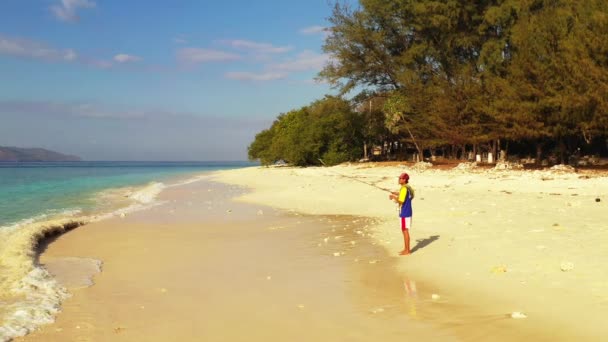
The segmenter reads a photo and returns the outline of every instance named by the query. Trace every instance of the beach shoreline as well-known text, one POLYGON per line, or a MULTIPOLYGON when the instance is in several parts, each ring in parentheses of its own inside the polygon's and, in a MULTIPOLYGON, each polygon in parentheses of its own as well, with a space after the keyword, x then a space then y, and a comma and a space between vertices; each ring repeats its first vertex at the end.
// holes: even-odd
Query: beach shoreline
MULTIPOLYGON (((437 328, 446 334, 441 339, 473 340, 490 336, 495 340, 510 340, 514 338, 531 338, 538 340, 594 339, 606 332, 600 317, 608 311, 608 276, 599 266, 607 257, 598 242, 608 238, 601 220, 606 201, 601 201, 608 184, 605 176, 552 171, 510 171, 461 169, 449 170, 416 169, 414 164, 377 167, 363 164, 323 168, 268 168, 258 167, 215 172, 209 177, 214 181, 250 189, 234 195, 237 202, 268 206, 293 215, 312 215, 316 217, 343 215, 360 220, 374 220, 374 224, 364 229, 352 229, 352 237, 369 239, 368 245, 381 247, 387 253, 381 264, 389 262, 399 275, 402 292, 412 278, 428 290, 418 292, 415 299, 407 299, 399 314, 406 317, 414 302, 417 307, 417 320, 431 324, 427 329, 437 328), (414 208, 415 223, 411 233, 414 253, 407 257, 396 256, 401 238, 395 223, 396 214, 385 193, 370 186, 394 189, 397 176, 404 171, 410 172, 416 193, 414 208), (582 231, 577 236, 575 228, 582 231)), ((336 234, 317 240, 318 252, 334 258, 346 260, 343 247, 327 250, 327 242, 342 236, 336 234)), ((36 341, 43 336, 47 339, 55 324, 24 339, 36 341)), ((180 216, 163 214, 156 219, 167 222, 181 222, 180 216)), ((348 254, 348 263, 357 264, 362 260, 348 254)), ((384 310, 384 305, 366 310, 384 310)), ((57 336, 71 336, 62 330, 57 336)), ((194 183, 181 188, 191 189, 194 183)), ((140 212, 142 218, 151 214, 140 212)), ((73 314, 67 313, 69 323, 73 314)))
POLYGON ((115 218, 86 226, 62 236, 52 243, 40 259, 42 263, 52 263, 65 258, 92 258, 103 262, 103 272, 94 275, 95 286, 71 289, 74 296, 64 302, 63 310, 55 322, 17 341, 62 341, 67 339, 129 341, 162 341, 171 337, 183 340, 257 340, 281 338, 304 341, 313 338, 329 340, 367 340, 379 338, 393 340, 407 332, 412 336, 456 340, 448 330, 437 331, 420 319, 426 305, 415 296, 425 294, 424 285, 407 279, 411 292, 404 292, 402 277, 395 272, 394 261, 368 237, 357 234, 358 230, 367 232, 371 224, 364 219, 347 216, 311 216, 264 207, 235 203, 230 199, 243 193, 241 188, 202 181, 166 190, 159 197, 166 203, 148 211, 140 211, 123 218, 115 218), (226 329, 233 324, 239 324, 240 330, 226 329))
MULTIPOLYGON (((88 208, 84 210, 64 210, 54 213, 36 215, 31 218, 19 220, 0 227, 0 303, 0 340, 6 340, 27 334, 43 325, 52 323, 60 310, 61 302, 70 297, 65 285, 59 283, 39 262, 40 255, 51 241, 76 228, 117 217, 122 218, 132 213, 151 208, 162 203, 155 199, 167 187, 178 186, 203 179, 208 176, 199 172, 181 173, 148 182, 139 182, 135 185, 110 188, 90 194, 100 204, 98 208, 88 208)), ((73 260, 60 267, 100 268, 95 261, 82 263, 73 260)))

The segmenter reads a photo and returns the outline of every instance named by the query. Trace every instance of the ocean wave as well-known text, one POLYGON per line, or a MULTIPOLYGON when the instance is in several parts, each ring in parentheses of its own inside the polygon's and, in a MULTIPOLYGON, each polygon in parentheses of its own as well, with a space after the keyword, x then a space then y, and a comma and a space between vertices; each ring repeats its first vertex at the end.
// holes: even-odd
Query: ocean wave
POLYGON ((52 323, 60 308, 61 302, 70 296, 68 291, 52 277, 46 269, 37 263, 37 249, 40 242, 49 237, 61 234, 67 231, 91 222, 95 222, 152 207, 161 204, 156 198, 167 186, 160 182, 153 182, 139 188, 130 188, 127 193, 123 192, 120 196, 123 200, 128 197, 129 202, 119 202, 123 206, 119 208, 84 216, 76 216, 82 213, 80 209, 71 209, 56 213, 47 213, 23 220, 8 226, 0 227, 0 304, 0 341, 8 341, 16 337, 23 336, 34 330, 41 325, 52 323))
POLYGON ((84 221, 69 220, 42 221, 11 231, 0 231, 0 295, 5 304, 1 310, 0 341, 7 341, 15 337, 25 335, 40 325, 51 323, 60 308, 60 304, 68 295, 66 289, 56 282, 46 270, 36 263, 36 249, 40 241, 47 237, 59 234, 77 227, 85 223, 84 221))
POLYGON ((165 183, 155 182, 140 189, 129 196, 130 198, 135 200, 140 203, 145 204, 153 202, 156 198, 162 191, 165 187, 165 183))

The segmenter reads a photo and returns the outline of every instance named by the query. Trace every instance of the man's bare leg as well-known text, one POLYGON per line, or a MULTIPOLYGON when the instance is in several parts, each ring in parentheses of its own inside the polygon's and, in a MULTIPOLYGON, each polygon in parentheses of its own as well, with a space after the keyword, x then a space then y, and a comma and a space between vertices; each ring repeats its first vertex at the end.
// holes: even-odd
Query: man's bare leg
POLYGON ((404 242, 404 250, 400 252, 400 255, 409 255, 410 253, 410 240, 409 231, 410 230, 406 229, 401 232, 403 232, 404 242))

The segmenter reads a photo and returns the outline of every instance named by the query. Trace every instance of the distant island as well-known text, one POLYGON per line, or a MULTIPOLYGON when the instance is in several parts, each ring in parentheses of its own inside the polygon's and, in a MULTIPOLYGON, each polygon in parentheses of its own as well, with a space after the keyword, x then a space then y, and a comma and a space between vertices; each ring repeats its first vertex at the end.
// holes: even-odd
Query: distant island
POLYGON ((0 162, 44 162, 67 161, 79 161, 82 159, 76 156, 68 155, 40 148, 29 148, 7 147, 0 146, 0 162))

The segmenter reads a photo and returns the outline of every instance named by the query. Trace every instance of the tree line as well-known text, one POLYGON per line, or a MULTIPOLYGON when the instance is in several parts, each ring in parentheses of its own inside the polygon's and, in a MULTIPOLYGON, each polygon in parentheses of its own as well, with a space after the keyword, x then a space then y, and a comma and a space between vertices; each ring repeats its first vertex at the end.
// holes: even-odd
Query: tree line
POLYGON ((572 154, 606 154, 608 147, 608 2, 601 0, 390 0, 361 0, 356 7, 338 3, 334 5, 323 50, 332 58, 317 77, 339 90, 339 97, 327 97, 302 108, 279 116, 270 129, 259 133, 249 148, 249 157, 267 164, 280 158, 297 165, 319 164, 319 158, 334 163, 363 158, 369 146, 381 146, 384 155, 405 159, 409 153, 416 152, 420 155, 439 154, 452 158, 463 158, 469 152, 507 152, 511 154, 535 156, 536 161, 550 157, 562 163, 572 154), (349 100, 343 98, 354 93, 349 100))

